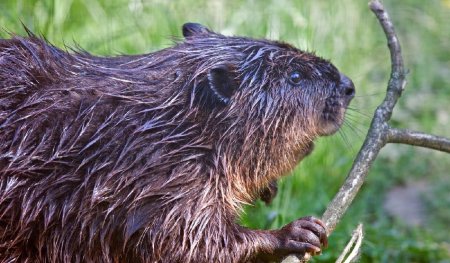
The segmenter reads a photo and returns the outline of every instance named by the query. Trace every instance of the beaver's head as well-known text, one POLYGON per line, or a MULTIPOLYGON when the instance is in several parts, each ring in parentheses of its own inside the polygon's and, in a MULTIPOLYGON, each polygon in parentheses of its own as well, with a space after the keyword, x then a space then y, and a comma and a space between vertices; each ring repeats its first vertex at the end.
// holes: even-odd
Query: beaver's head
POLYGON ((266 135, 273 133, 270 137, 289 133, 298 137, 313 139, 318 136, 330 135, 337 131, 343 122, 345 110, 355 94, 354 86, 351 80, 339 71, 330 62, 310 53, 302 51, 288 44, 274 41, 252 39, 241 37, 228 37, 213 32, 201 25, 193 23, 188 23, 183 26, 183 33, 186 39, 182 46, 183 52, 187 52, 191 66, 195 64, 196 70, 194 76, 204 76, 204 81, 195 80, 194 91, 197 104, 205 106, 210 110, 220 112, 219 116, 234 117, 237 126, 250 126, 245 129, 250 132, 255 129, 262 129, 266 135))

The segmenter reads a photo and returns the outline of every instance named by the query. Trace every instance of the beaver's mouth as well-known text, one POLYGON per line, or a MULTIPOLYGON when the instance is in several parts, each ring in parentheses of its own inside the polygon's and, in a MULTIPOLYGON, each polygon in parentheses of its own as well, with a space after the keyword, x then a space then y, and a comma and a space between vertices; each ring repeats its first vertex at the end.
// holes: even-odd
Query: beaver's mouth
POLYGON ((318 131, 320 136, 324 136, 331 135, 338 131, 342 125, 344 121, 345 113, 347 105, 343 105, 343 103, 338 100, 329 98, 326 101, 324 109, 320 117, 319 123, 319 127, 318 131))

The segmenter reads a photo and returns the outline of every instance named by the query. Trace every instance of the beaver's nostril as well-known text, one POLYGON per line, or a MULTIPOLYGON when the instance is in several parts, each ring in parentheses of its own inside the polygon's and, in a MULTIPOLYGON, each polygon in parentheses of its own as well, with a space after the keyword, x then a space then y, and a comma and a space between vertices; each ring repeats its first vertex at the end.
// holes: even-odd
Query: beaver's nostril
POLYGON ((345 87, 344 94, 349 97, 353 97, 355 94, 355 90, 353 84, 350 86, 345 87))
POLYGON ((342 94, 347 97, 353 97, 355 94, 355 90, 353 82, 346 76, 343 74, 341 74, 340 85, 339 84, 342 94))

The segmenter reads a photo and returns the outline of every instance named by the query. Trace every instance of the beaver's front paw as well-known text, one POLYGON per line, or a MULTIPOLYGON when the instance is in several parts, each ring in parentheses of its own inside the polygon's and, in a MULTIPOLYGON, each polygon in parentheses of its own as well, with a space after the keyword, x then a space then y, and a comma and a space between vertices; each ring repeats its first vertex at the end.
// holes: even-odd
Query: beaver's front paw
POLYGON ((285 226, 278 230, 271 231, 272 235, 275 237, 271 253, 262 256, 260 261, 267 262, 271 262, 273 261, 278 262, 287 256, 293 254, 300 258, 304 257, 305 253, 308 253, 312 255, 316 255, 321 253, 323 247, 327 247, 328 243, 327 236, 327 231, 323 222, 313 217, 303 217, 285 226))

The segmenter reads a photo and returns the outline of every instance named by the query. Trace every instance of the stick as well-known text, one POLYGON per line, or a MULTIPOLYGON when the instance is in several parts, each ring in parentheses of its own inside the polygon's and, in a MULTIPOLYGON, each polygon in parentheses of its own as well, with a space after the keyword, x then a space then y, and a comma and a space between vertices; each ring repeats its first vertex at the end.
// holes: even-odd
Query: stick
POLYGON ((356 259, 360 252, 361 247, 363 238, 363 225, 359 224, 357 228, 353 232, 351 240, 348 243, 339 257, 336 261, 336 263, 348 263, 352 262, 356 259), (351 251, 349 249, 353 248, 351 251))
MULTIPOLYGON (((380 0, 372 0, 369 4, 370 9, 374 13, 385 33, 390 53, 391 63, 391 73, 388 83, 386 95, 383 101, 376 110, 369 130, 363 145, 360 150, 346 179, 339 191, 328 206, 322 218, 328 229, 328 236, 332 233, 340 220, 355 197, 366 178, 369 171, 380 150, 388 143, 400 143, 429 148, 450 153, 450 139, 414 131, 391 128, 388 123, 391 117, 392 112, 406 85, 406 73, 404 67, 400 44, 389 16, 380 0)), ((301 262, 295 256, 290 255, 281 263, 288 263, 301 262)), ((307 262, 311 255, 306 254, 301 260, 303 262, 307 262)))

